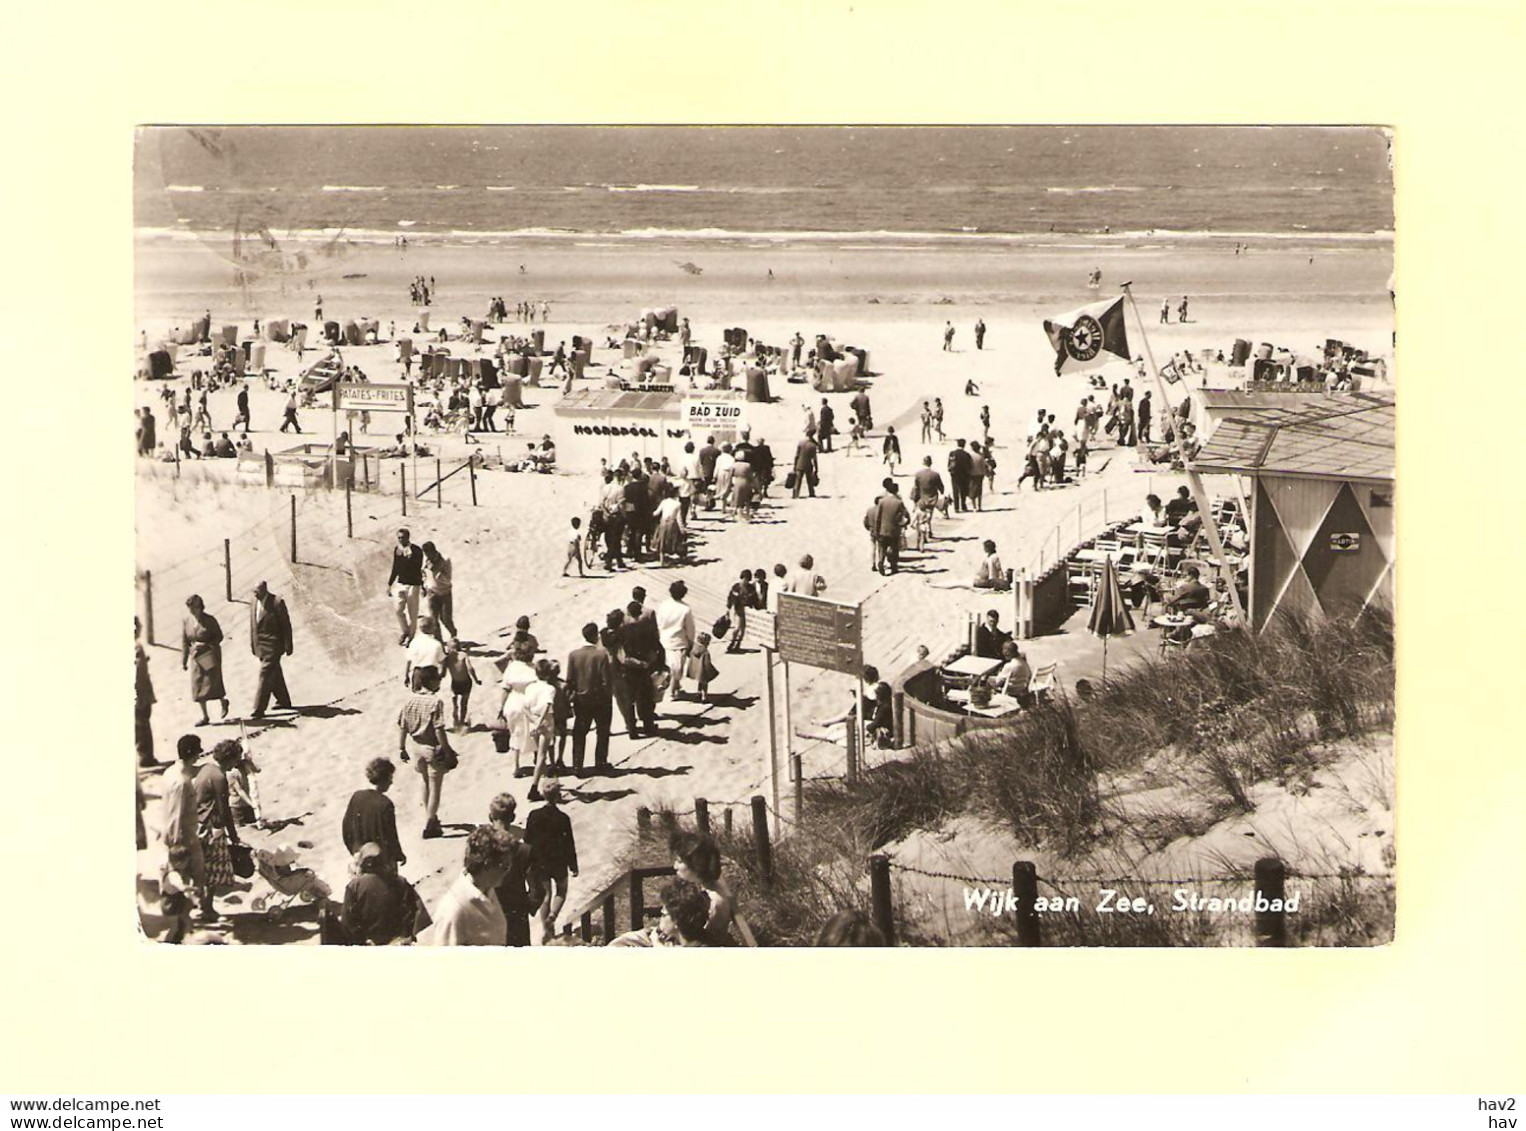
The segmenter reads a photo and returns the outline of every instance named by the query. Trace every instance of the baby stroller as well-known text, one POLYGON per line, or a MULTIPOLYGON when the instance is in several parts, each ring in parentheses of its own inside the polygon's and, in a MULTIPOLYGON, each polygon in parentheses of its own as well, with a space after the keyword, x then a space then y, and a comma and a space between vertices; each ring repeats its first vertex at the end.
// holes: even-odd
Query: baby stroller
POLYGON ((295 853, 288 849, 283 848, 273 851, 259 849, 254 852, 258 875, 274 889, 272 893, 256 896, 251 903, 252 910, 265 912, 269 918, 278 920, 289 907, 299 899, 305 903, 313 903, 327 898, 331 892, 312 869, 295 866, 295 853))

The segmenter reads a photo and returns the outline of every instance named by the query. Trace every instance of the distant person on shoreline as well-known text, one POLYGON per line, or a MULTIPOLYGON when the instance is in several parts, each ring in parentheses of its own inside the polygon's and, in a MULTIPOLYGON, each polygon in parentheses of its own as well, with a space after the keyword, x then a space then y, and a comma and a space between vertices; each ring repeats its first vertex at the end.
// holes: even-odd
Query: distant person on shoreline
POLYGON ((974 337, 977 350, 982 350, 986 329, 983 319, 977 319, 974 328, 974 337))
POLYGON ((1162 304, 1160 316, 1160 322, 1163 324, 1169 324, 1170 318, 1170 305, 1169 300, 1165 300, 1162 304))
POLYGON ((948 352, 952 352, 952 343, 955 333, 955 329, 950 321, 947 320, 943 336, 943 351, 948 352))

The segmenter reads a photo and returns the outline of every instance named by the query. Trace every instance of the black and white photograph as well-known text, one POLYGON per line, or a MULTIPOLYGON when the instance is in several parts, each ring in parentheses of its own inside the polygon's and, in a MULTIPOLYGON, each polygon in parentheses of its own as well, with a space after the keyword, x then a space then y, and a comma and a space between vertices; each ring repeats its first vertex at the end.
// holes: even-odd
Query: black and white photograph
POLYGON ((140 125, 132 147, 135 572, 136 925, 142 945, 614 947, 1385 947, 1395 936, 1396 320, 1395 132, 1378 123, 1341 126, 140 125))

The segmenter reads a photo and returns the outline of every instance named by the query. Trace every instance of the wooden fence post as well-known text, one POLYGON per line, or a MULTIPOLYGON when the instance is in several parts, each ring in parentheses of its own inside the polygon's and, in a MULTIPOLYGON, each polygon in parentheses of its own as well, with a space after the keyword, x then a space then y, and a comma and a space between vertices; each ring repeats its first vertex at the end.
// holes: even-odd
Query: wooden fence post
POLYGON ((697 796, 694 801, 696 825, 701 833, 710 834, 710 824, 707 799, 697 796))
POLYGON ((231 564, 231 539, 224 538, 224 548, 225 598, 230 604, 233 599, 231 564))
POLYGON ((297 539, 296 516, 297 506, 295 494, 290 499, 290 560, 294 565, 297 561, 297 539))
POLYGON ((637 825, 639 838, 643 840, 649 839, 651 831, 651 810, 645 806, 637 808, 637 825))
POLYGON ((438 458, 436 459, 437 471, 437 478, 435 487, 437 498, 437 509, 443 508, 443 483, 442 460, 438 458))
POLYGON ((581 941, 585 944, 590 944, 593 938, 592 923, 592 911, 584 911, 580 917, 579 927, 581 941))
POLYGON ((1016 923, 1019 945, 1026 947, 1037 947, 1042 945, 1040 918, 1037 911, 1036 902, 1038 896, 1036 866, 1031 861, 1015 861, 1012 869, 1013 891, 1016 904, 1016 923))
POLYGON ((846 777, 849 782, 857 781, 858 741, 857 727, 851 718, 846 731, 846 777))
POLYGON ((472 504, 475 508, 478 505, 475 472, 475 453, 469 455, 467 460, 470 483, 472 504))
POLYGON ((371 487, 371 481, 369 471, 369 463, 367 453, 362 453, 362 461, 364 488, 369 494, 371 487))
POLYGON ((347 530, 347 538, 353 538, 352 493, 353 474, 346 479, 345 486, 345 499, 347 530))
POLYGON ((723 811, 723 821, 722 825, 724 834, 729 837, 733 835, 733 813, 731 807, 726 807, 723 811))
POLYGON ((407 495, 406 472, 406 465, 400 461, 398 469, 400 481, 400 488, 402 512, 403 517, 407 517, 407 495))
POLYGON ((602 925, 604 941, 607 944, 613 941, 617 934, 617 927, 615 919, 615 897, 613 893, 607 895, 602 905, 602 925))
POLYGON ((904 722, 905 714, 905 696, 904 691, 895 691, 893 695, 894 727, 894 740, 897 749, 906 747, 904 722))
POLYGON ((793 754, 790 760, 790 772, 794 787, 794 817, 797 824, 803 820, 804 804, 804 780, 802 760, 802 756, 798 754, 793 754))
POLYGON ((754 837, 756 842, 757 863, 765 884, 771 883, 773 878, 773 863, 768 822, 768 812, 766 799, 761 795, 754 795, 751 800, 754 837))
POLYGON ((1255 934, 1257 945, 1264 947, 1287 947, 1286 920, 1282 905, 1285 895, 1286 867, 1281 859, 1274 857, 1265 857, 1258 860, 1254 867, 1254 881, 1256 901, 1258 908, 1255 912, 1255 934), (1263 898, 1269 903, 1276 901, 1278 909, 1260 910, 1259 905, 1263 898))
POLYGON ((267 488, 273 487, 274 481, 274 467, 273 458, 267 448, 264 453, 265 475, 267 488))
POLYGON ((643 883, 639 871, 633 869, 629 874, 628 887, 628 895, 631 911, 631 930, 640 930, 644 927, 645 917, 644 906, 643 883))
POLYGON ((151 571, 143 570, 144 592, 144 611, 143 624, 146 640, 151 646, 155 644, 153 600, 151 571))
POLYGON ((871 887, 871 907, 872 919, 884 937, 887 945, 894 945, 894 921, 890 877, 889 856, 882 854, 874 854, 869 857, 869 868, 871 887))

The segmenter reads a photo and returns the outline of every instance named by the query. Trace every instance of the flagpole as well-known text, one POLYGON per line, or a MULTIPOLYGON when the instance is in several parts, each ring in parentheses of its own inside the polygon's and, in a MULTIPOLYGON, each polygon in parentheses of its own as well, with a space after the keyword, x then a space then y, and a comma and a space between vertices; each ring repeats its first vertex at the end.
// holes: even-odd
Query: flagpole
MULTIPOLYGON (((1171 432, 1176 455, 1180 458, 1202 521, 1211 552, 1219 563, 1219 573, 1225 578, 1231 602, 1242 624, 1250 625, 1240 601, 1234 574, 1226 558, 1216 522, 1200 476, 1186 453, 1182 440, 1180 427, 1173 422, 1171 432)), ((1144 323, 1131 289, 1131 282, 1125 282, 1120 285, 1135 315, 1150 372, 1154 377, 1157 395, 1161 396, 1161 409, 1174 415, 1169 394, 1154 358, 1145 329, 1144 323)))

